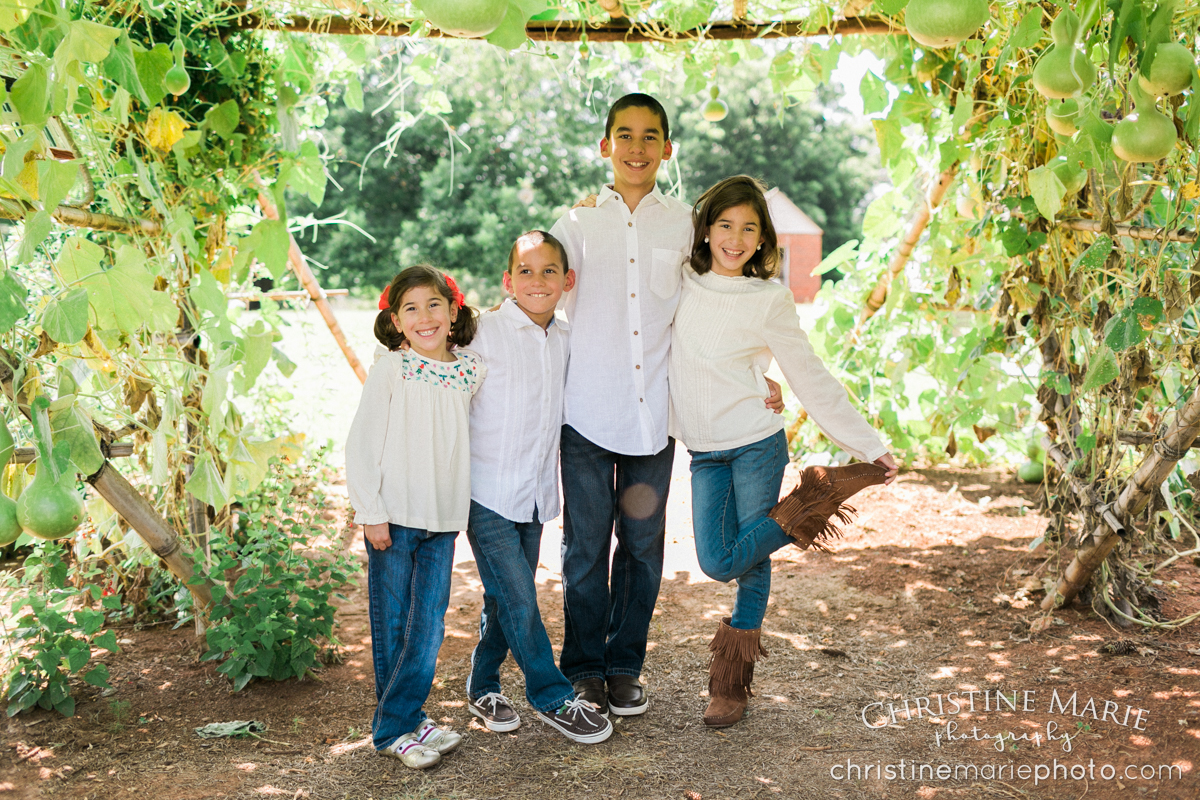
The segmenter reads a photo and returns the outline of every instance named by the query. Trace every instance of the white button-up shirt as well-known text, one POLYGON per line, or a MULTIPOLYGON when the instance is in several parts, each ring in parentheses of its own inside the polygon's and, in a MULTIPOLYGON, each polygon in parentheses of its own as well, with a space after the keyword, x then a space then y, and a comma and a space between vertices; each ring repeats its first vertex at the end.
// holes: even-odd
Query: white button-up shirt
POLYGON ((595 208, 574 208, 556 222, 551 232, 562 242, 577 277, 574 289, 567 295, 565 310, 571 324, 571 358, 566 380, 564 421, 593 443, 615 453, 638 456, 656 454, 666 446, 668 434, 668 362, 673 317, 679 300, 681 267, 692 242, 691 208, 657 189, 642 199, 632 214, 618 193, 607 186, 599 193, 595 208))
POLYGON ((531 522, 536 508, 539 520, 545 522, 560 515, 558 460, 563 403, 563 390, 570 345, 569 324, 558 318, 545 330, 531 320, 510 298, 496 310, 482 314, 470 348, 482 357, 488 376, 474 396, 470 405, 471 499, 512 522, 531 522))

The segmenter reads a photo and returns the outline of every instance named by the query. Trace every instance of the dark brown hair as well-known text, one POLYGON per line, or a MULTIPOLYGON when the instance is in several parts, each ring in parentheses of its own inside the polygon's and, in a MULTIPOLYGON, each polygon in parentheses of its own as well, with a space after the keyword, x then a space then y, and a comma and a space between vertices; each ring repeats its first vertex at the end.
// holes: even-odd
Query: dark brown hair
POLYGON ((779 252, 777 235, 770 217, 764 194, 766 187, 760 180, 744 175, 739 175, 725 179, 708 189, 697 201, 692 213, 694 237, 690 260, 691 267, 698 275, 711 271, 712 259, 710 248, 706 240, 709 229, 725 210, 746 204, 751 207, 759 217, 762 249, 755 252, 743 267, 743 276, 756 277, 766 280, 775 276, 779 260, 779 252))
MULTIPOLYGON (((432 289, 445 298, 450 307, 457 305, 455 294, 443 273, 427 265, 415 265, 402 270, 390 283, 387 290, 388 308, 379 311, 374 324, 374 333, 377 339, 391 351, 399 350, 406 337, 393 323, 391 315, 398 312, 404 295, 416 287, 426 287, 432 289)), ((478 314, 476 310, 463 302, 458 311, 448 336, 448 343, 457 346, 466 346, 473 340, 476 331, 478 314)))
POLYGON ((632 93, 619 98, 609 110, 605 125, 604 138, 610 138, 617 113, 628 108, 634 107, 647 109, 656 114, 660 119, 662 127, 662 133, 664 141, 669 141, 669 122, 667 114, 663 106, 656 98, 644 93, 632 93))
POLYGON ((509 254, 507 272, 511 274, 516 262, 519 244, 526 241, 530 242, 534 247, 545 243, 555 248, 561 259, 564 276, 570 268, 568 257, 564 247, 558 239, 546 231, 540 230, 531 230, 520 235, 514 242, 509 254))

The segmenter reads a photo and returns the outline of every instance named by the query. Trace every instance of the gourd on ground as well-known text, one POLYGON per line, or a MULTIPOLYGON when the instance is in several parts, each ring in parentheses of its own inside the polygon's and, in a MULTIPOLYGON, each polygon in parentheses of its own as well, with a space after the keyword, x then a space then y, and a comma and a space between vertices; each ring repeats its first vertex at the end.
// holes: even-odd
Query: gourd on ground
MULTIPOLYGON (((16 516, 16 503, 5 494, 0 486, 0 546, 11 544, 18 538, 21 532, 21 528, 16 516)), ((0 418, 0 476, 1 478, 15 450, 15 444, 6 424, 0 418)))
POLYGON ((69 465, 69 456, 54 452, 48 415, 49 401, 44 397, 38 397, 30 404, 34 414, 34 431, 38 454, 35 476, 32 482, 21 494, 16 503, 17 520, 24 531, 37 538, 56 539, 71 535, 82 523, 86 514, 83 500, 75 486, 75 476, 68 466, 66 470, 60 471, 59 461, 69 465))
POLYGON ((1086 55, 1076 47, 1080 24, 1077 16, 1069 9, 1064 9, 1055 19, 1051 26, 1051 32, 1054 43, 1041 57, 1032 72, 1032 82, 1036 90, 1049 99, 1068 99, 1076 96, 1091 86, 1096 79, 1096 69, 1086 55))
POLYGON ((1040 483, 1044 478, 1044 468, 1042 464, 1032 460, 1023 463, 1018 469, 1018 476, 1021 481, 1027 483, 1040 483))
POLYGON ((503 20, 509 4, 507 0, 421 0, 417 4, 434 26, 445 33, 453 36, 465 38, 475 38, 484 37, 496 30, 503 20))
POLYGON ((1136 82, 1131 81, 1128 88, 1137 110, 1115 125, 1111 142, 1114 153, 1124 161, 1136 163, 1158 161, 1168 156, 1174 149, 1177 138, 1175 125, 1170 119, 1158 111, 1153 97, 1145 93, 1136 82))
POLYGON ((905 11, 905 26, 910 36, 919 43, 929 48, 944 48, 965 40, 988 21, 990 14, 986 0, 911 0, 905 11))
POLYGON ((1179 43, 1171 42, 1158 45, 1148 74, 1138 73, 1138 82, 1141 88, 1149 94, 1157 96, 1172 96, 1180 93, 1190 87, 1197 68, 1195 58, 1191 51, 1179 43))

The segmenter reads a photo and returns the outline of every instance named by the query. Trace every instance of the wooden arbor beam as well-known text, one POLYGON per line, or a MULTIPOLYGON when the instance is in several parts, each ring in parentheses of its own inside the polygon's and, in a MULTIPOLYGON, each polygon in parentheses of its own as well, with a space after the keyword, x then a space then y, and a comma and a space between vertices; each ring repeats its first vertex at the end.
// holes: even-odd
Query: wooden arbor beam
MULTIPOLYGON (((680 42, 704 39, 719 40, 737 40, 767 38, 795 38, 838 35, 871 35, 904 34, 906 30, 884 17, 865 16, 833 21, 830 25, 810 29, 806 21, 781 21, 762 23, 745 20, 717 21, 705 27, 681 32, 654 25, 617 19, 594 25, 574 20, 531 20, 526 27, 527 36, 534 41, 574 42, 584 37, 590 42, 680 42)), ((278 18, 248 12, 234 20, 233 26, 242 29, 284 30, 298 33, 403 37, 412 36, 413 25, 372 16, 339 16, 311 17, 290 15, 278 18)), ((453 38, 436 29, 428 29, 424 35, 429 38, 453 38)))

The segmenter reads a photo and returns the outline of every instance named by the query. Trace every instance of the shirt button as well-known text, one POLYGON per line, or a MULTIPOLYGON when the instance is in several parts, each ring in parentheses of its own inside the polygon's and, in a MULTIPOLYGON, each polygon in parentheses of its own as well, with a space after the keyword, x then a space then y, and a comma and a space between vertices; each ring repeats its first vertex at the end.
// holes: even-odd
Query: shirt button
POLYGON ((644 402, 644 399, 643 398, 639 398, 639 402, 644 402))
POLYGON ((633 332, 635 336, 639 334, 639 332, 637 331, 635 331, 633 332))
POLYGON ((635 369, 641 370, 640 369, 640 365, 635 365, 635 369))
POLYGON ((631 298, 635 298, 636 297, 636 293, 631 293, 631 298))
POLYGON ((635 263, 635 259, 631 258, 630 261, 630 263, 635 263))
POLYGON ((628 222, 628 226, 631 227, 633 227, 632 222, 628 222))

